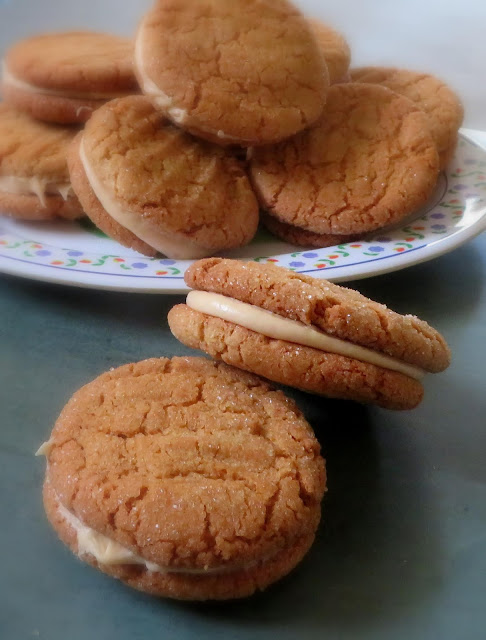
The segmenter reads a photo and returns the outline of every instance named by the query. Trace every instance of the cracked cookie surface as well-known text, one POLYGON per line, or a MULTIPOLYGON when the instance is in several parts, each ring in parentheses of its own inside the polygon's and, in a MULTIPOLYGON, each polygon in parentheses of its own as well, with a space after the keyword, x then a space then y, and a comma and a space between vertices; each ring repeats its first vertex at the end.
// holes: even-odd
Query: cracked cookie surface
POLYGON ((9 215, 23 219, 38 220, 48 220, 57 218, 74 219, 84 215, 81 205, 72 192, 64 197, 55 189, 57 185, 69 190, 70 179, 67 164, 67 155, 69 147, 77 131, 72 129, 36 121, 26 114, 4 103, 0 107, 0 211, 9 215), (31 181, 34 185, 30 192, 27 185, 25 194, 16 190, 16 185, 2 187, 2 181, 9 179, 31 181), (36 189, 42 197, 35 194, 36 189))
POLYGON ((49 122, 68 123, 85 122, 95 109, 111 98, 121 94, 140 93, 133 69, 133 44, 130 39, 107 34, 83 31, 72 32, 45 34, 23 40, 14 45, 5 55, 5 69, 8 73, 8 77, 4 74, 3 91, 4 99, 35 117, 49 122), (15 80, 13 85, 8 78, 15 80))
POLYGON ((326 64, 307 22, 297 9, 285 0, 203 0, 196 3, 191 0, 160 0, 143 20, 137 35, 136 50, 136 70, 141 88, 168 117, 191 132, 223 145, 233 143, 245 146, 276 142, 292 135, 314 123, 322 113, 329 79, 326 64))
POLYGON ((394 68, 382 67, 363 67, 350 70, 350 75, 353 82, 373 83, 386 87, 409 99, 426 114, 431 133, 438 149, 441 169, 445 168, 449 163, 454 152, 457 142, 458 131, 462 123, 464 113, 462 104, 458 97, 444 82, 432 75, 394 68))
POLYGON ((246 174, 238 160, 229 151, 205 141, 200 141, 174 127, 157 112, 146 97, 133 96, 109 102, 99 109, 88 122, 81 138, 76 141, 71 150, 69 161, 73 185, 87 213, 102 230, 120 243, 148 255, 156 255, 158 247, 150 242, 150 235, 165 234, 169 247, 176 242, 193 249, 196 257, 244 245, 252 239, 258 224, 258 204, 246 174), (94 174, 119 209, 127 211, 143 223, 146 237, 138 237, 137 233, 123 225, 101 206, 95 189, 88 179, 79 154, 81 139, 86 157, 94 174))
POLYGON ((325 110, 318 124, 287 141, 254 150, 250 162, 250 175, 262 206, 272 215, 281 221, 315 233, 349 235, 368 232, 399 221, 422 205, 432 193, 438 177, 439 163, 437 150, 428 127, 426 116, 411 101, 384 87, 361 83, 347 83, 330 86, 325 110))
POLYGON ((262 588, 290 571, 310 547, 320 518, 320 503, 325 487, 324 464, 313 432, 293 402, 254 375, 200 358, 159 358, 124 366, 106 373, 79 390, 68 403, 56 423, 50 439, 44 497, 47 514, 57 533, 77 553, 76 534, 57 509, 59 503, 86 525, 167 571, 150 571, 142 567, 98 565, 92 556, 84 559, 137 588, 161 595, 195 599, 240 597, 262 588))

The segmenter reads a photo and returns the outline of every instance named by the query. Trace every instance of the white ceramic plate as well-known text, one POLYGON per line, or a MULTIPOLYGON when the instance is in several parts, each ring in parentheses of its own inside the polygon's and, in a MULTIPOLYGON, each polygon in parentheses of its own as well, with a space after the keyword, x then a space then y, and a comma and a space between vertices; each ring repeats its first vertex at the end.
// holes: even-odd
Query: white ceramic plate
MULTIPOLYGON (((447 173, 441 174, 436 191, 426 206, 395 228, 383 229, 364 240, 320 249, 305 250, 279 241, 262 230, 250 246, 226 254, 230 257, 273 263, 304 273, 338 282, 354 280, 397 270, 435 258, 465 243, 486 228, 486 133, 464 130, 454 159, 447 173)), ((172 293, 187 291, 182 275, 191 262, 165 259, 149 259, 123 247, 104 236, 89 223, 27 223, 0 216, 0 271, 33 279, 84 287, 137 292, 172 293)))

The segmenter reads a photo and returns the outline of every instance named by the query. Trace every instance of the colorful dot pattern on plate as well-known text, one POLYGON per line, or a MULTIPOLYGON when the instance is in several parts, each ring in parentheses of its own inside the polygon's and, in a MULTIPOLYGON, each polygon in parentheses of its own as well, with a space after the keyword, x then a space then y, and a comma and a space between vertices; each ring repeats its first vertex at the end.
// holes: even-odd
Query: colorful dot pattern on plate
MULTIPOLYGON (((465 138, 461 138, 455 157, 447 174, 441 176, 435 195, 424 209, 418 212, 398 228, 383 230, 365 240, 320 249, 292 251, 292 247, 277 240, 270 243, 264 235, 244 250, 239 250, 235 257, 280 265, 302 273, 306 273, 337 280, 346 269, 346 280, 358 279, 361 272, 372 275, 374 267, 379 272, 383 263, 431 246, 458 233, 464 228, 486 217, 486 152, 465 138), (262 253, 268 249, 268 256, 262 253)), ((183 275, 191 261, 179 261, 161 258, 150 259, 123 248, 85 223, 56 223, 52 225, 27 223, 0 216, 0 270, 15 274, 14 261, 23 266, 21 276, 32 270, 32 278, 69 282, 69 274, 62 277, 49 277, 46 270, 50 269, 77 274, 75 284, 103 288, 127 288, 123 281, 130 277, 132 284, 136 278, 144 290, 166 290, 166 286, 154 281, 165 281, 169 289, 184 288, 183 275), (110 278, 110 286, 96 283, 96 276, 110 278), (83 283, 83 273, 90 277, 83 283), (42 274, 35 274, 36 269, 42 270, 42 274)))

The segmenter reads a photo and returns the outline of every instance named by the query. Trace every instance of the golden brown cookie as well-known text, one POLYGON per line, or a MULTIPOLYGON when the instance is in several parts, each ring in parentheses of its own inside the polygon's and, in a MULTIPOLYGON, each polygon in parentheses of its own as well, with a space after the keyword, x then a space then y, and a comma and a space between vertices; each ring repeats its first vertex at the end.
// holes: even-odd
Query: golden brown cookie
POLYGON ((309 247, 322 248, 354 241, 362 236, 351 235, 317 234, 295 226, 284 223, 270 215, 266 214, 262 216, 262 222, 267 229, 276 236, 288 243, 303 247, 309 247))
POLYGON ((315 126, 293 138, 277 145, 254 149, 250 163, 250 176, 262 205, 269 213, 282 222, 319 234, 355 235, 365 233, 399 221, 422 205, 432 193, 438 177, 438 154, 424 114, 411 101, 384 87, 361 83, 347 83, 330 86, 325 113, 315 126))
POLYGON ((44 487, 44 503, 49 520, 59 536, 80 558, 135 588, 160 596, 198 600, 239 598, 267 587, 294 568, 311 546, 320 517, 320 504, 325 488, 325 467, 315 435, 293 401, 254 375, 200 358, 159 358, 128 365, 107 372, 78 391, 64 408, 47 443, 39 450, 47 456, 48 464, 44 487))
POLYGON ((74 219, 84 215, 82 208, 71 187, 67 164, 67 151, 77 131, 69 128, 38 122, 26 114, 4 103, 0 107, 0 213, 25 220, 50 220, 58 218, 74 219))
POLYGON ((410 100, 427 115, 428 123, 434 140, 438 149, 440 161, 440 168, 444 169, 450 161, 456 148, 458 131, 462 123, 464 113, 462 104, 457 95, 443 82, 433 75, 394 68, 382 67, 363 67, 350 70, 350 74, 353 82, 373 83, 384 86, 404 96, 410 100))
POLYGON ((412 315, 402 316, 350 289, 287 270, 273 265, 214 258, 196 262, 186 271, 185 280, 195 291, 190 292, 185 305, 177 305, 168 313, 169 326, 176 337, 190 347, 201 349, 217 359, 280 383, 332 397, 350 399, 393 409, 412 409, 422 400, 423 390, 420 380, 426 372, 440 372, 450 364, 450 353, 444 338, 425 322, 412 315))
POLYGON ((258 145, 276 142, 291 136, 315 122, 323 111, 328 83, 328 73, 324 59, 305 19, 295 7, 285 0, 199 0, 159 0, 141 23, 136 39, 135 67, 140 86, 158 108, 176 124, 197 135, 222 145, 235 143, 244 146, 258 145))
POLYGON ((258 223, 258 205, 247 176, 237 159, 228 151, 210 143, 198 140, 169 124, 144 96, 132 96, 113 101, 100 108, 87 123, 84 132, 73 144, 69 158, 69 165, 73 186, 87 214, 99 228, 115 240, 148 256, 154 256, 159 252, 176 259, 197 258, 246 244, 254 237, 258 223))
POLYGON ((29 113, 37 119, 59 123, 78 123, 87 121, 94 110, 110 99, 139 92, 133 69, 133 45, 130 39, 106 34, 82 31, 39 35, 20 41, 6 53, 3 69, 2 89, 4 100, 29 113))
POLYGON ((330 84, 332 84, 346 80, 351 57, 351 52, 348 44, 342 35, 328 25, 317 19, 310 19, 309 23, 324 56, 328 68, 330 84))

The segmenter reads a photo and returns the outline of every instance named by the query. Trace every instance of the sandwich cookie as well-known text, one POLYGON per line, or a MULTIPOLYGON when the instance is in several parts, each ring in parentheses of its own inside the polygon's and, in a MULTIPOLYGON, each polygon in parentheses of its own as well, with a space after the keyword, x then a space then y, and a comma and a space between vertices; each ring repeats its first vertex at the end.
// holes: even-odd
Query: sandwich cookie
POLYGON ((196 139, 172 125, 160 115, 145 96, 132 96, 113 101, 100 108, 86 124, 83 134, 76 139, 69 155, 69 165, 73 186, 87 214, 100 229, 121 244, 150 257, 162 253, 170 258, 181 259, 198 258, 246 244, 254 237, 258 223, 258 204, 246 174, 237 159, 221 147, 196 139))
POLYGON ((328 25, 316 19, 310 19, 309 23, 324 56, 328 68, 330 84, 348 80, 348 72, 351 56, 351 52, 348 43, 342 35, 328 25))
POLYGON ((319 234, 291 225, 282 222, 276 218, 268 214, 262 215, 262 221, 265 227, 273 234, 285 242, 302 247, 309 247, 322 248, 341 244, 354 241, 362 237, 358 235, 345 235, 319 234))
POLYGON ((101 33, 85 32, 68 32, 40 35, 23 40, 7 51, 3 65, 2 89, 4 100, 29 113, 37 119, 59 123, 79 123, 87 121, 95 109, 114 98, 139 92, 133 69, 133 42, 129 39, 101 33))
POLYGON ((213 258, 196 262, 185 272, 186 283, 196 290, 189 293, 186 303, 172 308, 168 317, 171 332, 184 344, 204 351, 214 358, 280 383, 327 396, 374 404, 391 409, 412 409, 422 400, 423 388, 420 380, 426 372, 440 372, 450 364, 450 352, 442 336, 425 322, 412 315, 402 316, 352 290, 321 280, 298 274, 274 265, 213 258))
POLYGON ((373 83, 384 86, 409 99, 426 114, 431 133, 438 149, 440 161, 440 168, 444 169, 452 159, 457 143, 459 129, 462 123, 464 114, 463 107, 458 97, 444 82, 429 74, 414 72, 400 69, 383 67, 364 67, 351 70, 350 75, 353 82, 373 83))
POLYGON ((273 143, 291 136, 315 122, 322 113, 329 81, 326 64, 307 22, 298 10, 287 0, 180 0, 159 0, 143 20, 138 30, 135 48, 135 68, 141 89, 161 112, 179 126, 198 136, 222 145, 234 144, 249 146, 273 143))
POLYGON ((160 358, 123 366, 104 374, 78 391, 64 408, 47 443, 38 450, 48 461, 43 493, 47 516, 61 540, 81 559, 137 589, 161 596, 195 600, 239 598, 263 589, 291 571, 311 547, 320 518, 321 502, 325 487, 325 467, 315 435, 293 401, 254 375, 200 358, 160 358))
POLYGON ((282 222, 318 234, 356 235, 372 231, 384 226, 396 223, 425 203, 436 185, 439 167, 437 150, 428 126, 426 116, 409 100, 384 87, 360 83, 347 83, 330 86, 325 112, 317 125, 291 139, 276 145, 254 149, 250 159, 250 176, 263 208, 270 214, 282 222))
POLYGON ((76 133, 76 130, 37 121, 3 102, 0 106, 0 213, 26 220, 52 220, 57 218, 74 219, 84 215, 82 208, 72 189, 67 164, 67 155, 69 147, 76 133))

